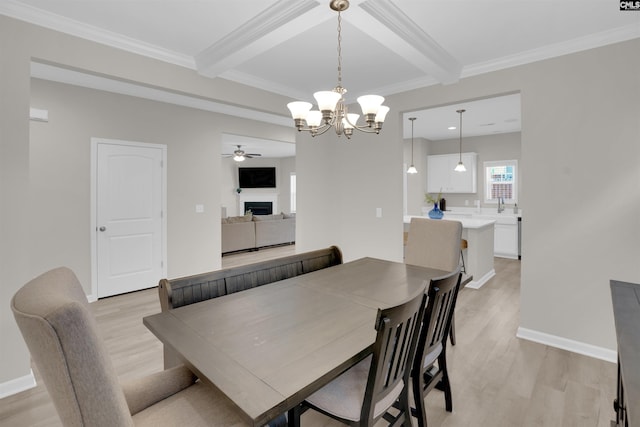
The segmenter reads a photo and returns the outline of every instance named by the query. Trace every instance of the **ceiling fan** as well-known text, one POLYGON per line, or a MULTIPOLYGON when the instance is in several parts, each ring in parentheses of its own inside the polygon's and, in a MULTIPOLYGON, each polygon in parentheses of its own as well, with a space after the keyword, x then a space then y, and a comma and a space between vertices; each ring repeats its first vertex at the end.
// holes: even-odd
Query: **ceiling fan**
POLYGON ((243 149, 242 151, 241 145, 237 145, 237 149, 235 150, 234 150, 233 154, 223 154, 223 157, 233 157, 233 161, 234 160, 238 162, 244 161, 247 158, 260 157, 261 155, 262 154, 252 153, 246 153, 243 149))

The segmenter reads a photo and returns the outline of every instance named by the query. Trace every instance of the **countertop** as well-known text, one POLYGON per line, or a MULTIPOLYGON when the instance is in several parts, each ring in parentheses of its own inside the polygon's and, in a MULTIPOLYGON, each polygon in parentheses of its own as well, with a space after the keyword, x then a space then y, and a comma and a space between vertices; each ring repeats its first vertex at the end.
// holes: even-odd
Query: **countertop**
MULTIPOLYGON (((463 229, 479 229, 490 226, 494 225, 496 221, 491 219, 470 218, 464 217, 454 218, 443 218, 445 219, 458 221, 462 223, 463 229)), ((408 225, 413 217, 420 218, 429 218, 424 216, 410 215, 406 215, 404 218, 404 223, 408 225)))

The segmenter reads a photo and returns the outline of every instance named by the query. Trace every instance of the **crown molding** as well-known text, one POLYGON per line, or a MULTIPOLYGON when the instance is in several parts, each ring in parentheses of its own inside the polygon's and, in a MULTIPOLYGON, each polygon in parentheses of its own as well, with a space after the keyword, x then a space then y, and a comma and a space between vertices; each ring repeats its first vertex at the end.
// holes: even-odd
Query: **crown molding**
POLYGON ((81 38, 143 56, 148 57, 183 67, 195 70, 195 61, 193 57, 179 53, 112 32, 52 13, 47 12, 29 5, 13 0, 3 0, 0 4, 0 14, 46 28, 81 38))
POLYGON ((638 38, 640 38, 640 25, 631 24, 630 25, 589 35, 584 37, 577 38, 560 43, 554 44, 485 62, 473 64, 464 68, 462 72, 462 77, 469 77, 527 64, 583 51, 638 38))

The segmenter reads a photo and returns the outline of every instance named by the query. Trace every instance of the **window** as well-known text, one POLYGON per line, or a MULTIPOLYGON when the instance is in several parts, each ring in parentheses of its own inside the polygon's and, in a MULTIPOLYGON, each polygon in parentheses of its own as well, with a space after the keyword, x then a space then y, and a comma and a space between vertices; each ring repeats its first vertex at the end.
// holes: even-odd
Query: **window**
POLYGON ((485 203, 497 203, 499 198, 503 198, 505 203, 517 203, 518 194, 517 191, 517 160, 507 160, 505 161, 498 161, 484 162, 485 176, 485 203))
POLYGON ((296 212, 296 175, 295 173, 291 173, 290 178, 290 210, 291 214, 296 212))

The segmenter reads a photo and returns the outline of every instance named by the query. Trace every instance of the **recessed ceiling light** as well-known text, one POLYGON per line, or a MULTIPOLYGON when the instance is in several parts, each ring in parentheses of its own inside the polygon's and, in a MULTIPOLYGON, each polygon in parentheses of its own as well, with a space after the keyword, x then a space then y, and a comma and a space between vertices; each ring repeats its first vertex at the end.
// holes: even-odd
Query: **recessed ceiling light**
POLYGON ((453 130, 458 129, 454 126, 450 126, 449 128, 448 126, 448 130, 453 130))

